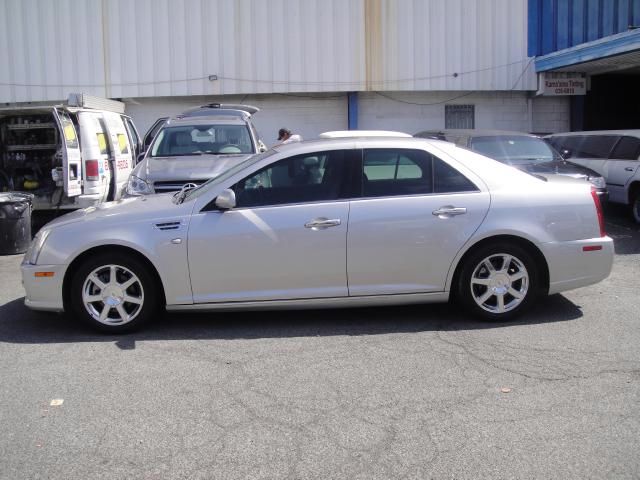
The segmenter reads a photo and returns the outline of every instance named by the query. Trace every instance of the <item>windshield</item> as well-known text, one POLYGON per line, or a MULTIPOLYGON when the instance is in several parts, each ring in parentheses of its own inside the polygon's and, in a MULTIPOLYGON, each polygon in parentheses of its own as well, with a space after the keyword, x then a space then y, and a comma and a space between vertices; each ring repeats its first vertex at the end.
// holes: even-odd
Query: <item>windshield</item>
POLYGON ((223 182, 235 175, 235 174, 268 157, 277 153, 275 149, 271 149, 261 154, 254 155, 235 165, 218 176, 213 178, 193 189, 189 190, 185 193, 184 199, 192 198, 196 198, 205 193, 211 188, 213 188, 223 182))
POLYGON ((151 157, 186 156, 208 154, 251 154, 256 152, 248 129, 246 125, 235 125, 231 124, 225 125, 198 124, 196 125, 170 126, 162 129, 157 136, 151 150, 151 157))
POLYGON ((543 163, 562 159, 558 153, 543 140, 535 137, 502 135, 498 136, 474 137, 471 142, 471 149, 476 152, 494 159, 506 164, 517 165, 536 163, 543 163))

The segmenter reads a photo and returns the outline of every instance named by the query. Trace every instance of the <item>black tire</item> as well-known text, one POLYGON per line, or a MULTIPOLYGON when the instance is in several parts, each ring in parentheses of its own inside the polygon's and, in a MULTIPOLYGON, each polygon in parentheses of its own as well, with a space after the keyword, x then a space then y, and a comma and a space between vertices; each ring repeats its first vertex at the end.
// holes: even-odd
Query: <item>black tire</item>
POLYGON ((461 303, 464 308, 475 316, 488 321, 507 321, 525 312, 535 301, 540 294, 540 274, 534 258, 526 249, 518 245, 509 243, 499 243, 494 245, 484 245, 473 251, 464 259, 455 294, 455 299, 461 303), (496 270, 492 273, 489 268, 489 263, 496 270), (504 262, 509 258, 506 273, 504 262), (522 295, 521 299, 513 295, 522 295), (486 300, 482 301, 485 296, 489 296, 486 300), (487 285, 479 283, 487 281, 487 285), (502 309, 500 302, 502 296, 502 309))
POLYGON ((631 202, 632 214, 634 219, 636 223, 640 224, 640 190, 638 190, 633 197, 631 202))
POLYGON ((116 334, 134 331, 150 320, 158 311, 159 288, 154 277, 145 264, 136 258, 122 254, 100 254, 86 260, 74 274, 70 288, 70 300, 72 312, 77 319, 102 332, 116 334), (103 319, 104 310, 107 309, 107 315, 103 319), (115 276, 115 283, 110 279, 115 276))

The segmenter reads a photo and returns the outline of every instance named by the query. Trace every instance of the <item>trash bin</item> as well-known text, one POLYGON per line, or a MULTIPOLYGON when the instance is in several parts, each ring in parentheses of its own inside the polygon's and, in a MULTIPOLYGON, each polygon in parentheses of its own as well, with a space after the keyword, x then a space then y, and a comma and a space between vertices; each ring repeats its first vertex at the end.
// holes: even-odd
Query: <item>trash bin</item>
POLYGON ((12 192, 2 192, 0 195, 0 255, 18 254, 26 252, 31 240, 31 220, 32 204, 34 196, 28 193, 12 192))

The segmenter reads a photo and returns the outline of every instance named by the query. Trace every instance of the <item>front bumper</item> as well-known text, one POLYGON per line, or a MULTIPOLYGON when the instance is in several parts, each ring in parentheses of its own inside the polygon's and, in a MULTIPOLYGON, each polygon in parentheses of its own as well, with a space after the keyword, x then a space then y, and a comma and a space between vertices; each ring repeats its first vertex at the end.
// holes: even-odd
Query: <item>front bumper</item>
POLYGON ((62 290, 63 280, 64 274, 66 270, 66 266, 62 265, 33 265, 23 262, 21 266, 22 281, 25 291, 25 305, 29 308, 37 310, 61 312, 64 310, 62 290), (40 277, 34 276, 39 272, 52 272, 54 276, 40 277))
POLYGON ((609 276, 612 268, 614 256, 614 243, 610 237, 600 237, 596 238, 573 241, 545 243, 540 246, 547 260, 549 271, 549 294, 557 293, 598 283, 609 276), (584 247, 593 248, 601 249, 584 251, 584 247))

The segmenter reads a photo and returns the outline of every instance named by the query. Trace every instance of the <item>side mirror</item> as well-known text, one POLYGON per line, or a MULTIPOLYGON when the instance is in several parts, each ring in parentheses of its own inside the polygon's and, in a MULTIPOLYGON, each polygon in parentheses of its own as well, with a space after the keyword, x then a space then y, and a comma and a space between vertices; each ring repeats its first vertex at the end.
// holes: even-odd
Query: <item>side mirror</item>
POLYGON ((263 140, 259 140, 258 143, 259 148, 258 149, 260 153, 262 153, 268 150, 267 146, 261 141, 263 140))
POLYGON ((562 149, 560 153, 563 158, 566 159, 570 158, 572 155, 572 151, 568 149, 562 149))
POLYGON ((216 207, 221 210, 228 210, 233 209, 236 205, 236 199, 235 192, 230 189, 225 189, 216 197, 215 202, 216 207))
POLYGON ((137 164, 143 160, 145 155, 145 152, 143 152, 139 154, 138 155, 136 158, 136 164, 137 164))

